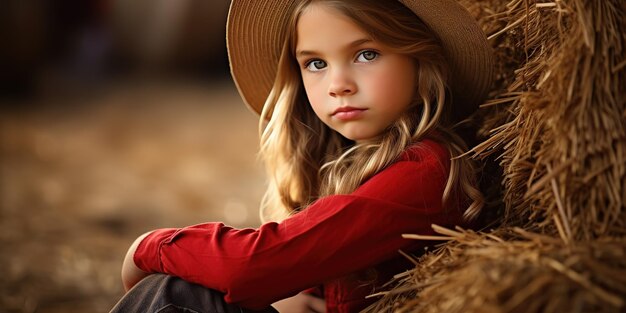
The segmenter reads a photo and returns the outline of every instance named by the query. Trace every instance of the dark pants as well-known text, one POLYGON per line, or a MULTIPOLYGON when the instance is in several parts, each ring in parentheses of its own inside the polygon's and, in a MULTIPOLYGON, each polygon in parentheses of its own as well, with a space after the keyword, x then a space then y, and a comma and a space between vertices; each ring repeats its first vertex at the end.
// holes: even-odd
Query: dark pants
POLYGON ((258 311, 254 311, 241 308, 235 305, 227 304, 223 298, 223 294, 213 290, 188 282, 176 277, 159 274, 154 274, 145 278, 130 290, 116 305, 111 311, 111 313, 177 313, 181 312, 190 313, 276 313, 278 312, 270 306, 267 310, 258 311))

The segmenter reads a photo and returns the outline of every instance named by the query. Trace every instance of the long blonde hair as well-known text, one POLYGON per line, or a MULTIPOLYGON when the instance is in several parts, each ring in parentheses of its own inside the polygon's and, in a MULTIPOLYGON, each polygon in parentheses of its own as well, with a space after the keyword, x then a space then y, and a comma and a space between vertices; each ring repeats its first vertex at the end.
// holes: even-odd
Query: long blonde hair
POLYGON ((425 138, 432 138, 445 145, 451 154, 450 172, 442 199, 444 205, 461 196, 471 201, 463 216, 468 220, 473 219, 483 206, 483 194, 476 188, 475 175, 475 166, 471 160, 457 157, 467 150, 464 141, 450 130, 446 101, 446 84, 447 68, 440 43, 430 30, 407 8, 398 1, 360 0, 305 0, 298 4, 291 18, 278 66, 276 79, 261 114, 260 130, 261 136, 261 155, 264 159, 269 176, 269 186, 261 205, 261 217, 263 221, 278 221, 305 208, 318 198, 329 195, 351 193, 366 180, 394 162, 405 149, 425 138), (369 34, 375 40, 415 60, 417 77, 414 101, 406 112, 374 143, 354 144, 324 124, 314 113, 308 101, 294 54, 297 37, 296 27, 300 16, 310 3, 322 2, 344 14, 369 34))

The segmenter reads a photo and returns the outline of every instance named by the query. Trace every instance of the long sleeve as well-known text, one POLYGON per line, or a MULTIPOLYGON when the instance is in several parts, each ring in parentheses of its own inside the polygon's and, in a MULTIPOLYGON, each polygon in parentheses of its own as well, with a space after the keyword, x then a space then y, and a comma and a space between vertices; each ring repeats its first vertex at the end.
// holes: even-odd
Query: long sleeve
POLYGON ((155 231, 142 241, 134 256, 136 264, 145 271, 166 273, 223 292, 227 302, 236 303, 244 307, 255 309, 266 307, 276 300, 295 294, 299 291, 358 270, 366 268, 397 256, 399 249, 413 249, 420 246, 421 242, 401 238, 402 233, 432 233, 431 224, 448 224, 456 222, 458 214, 451 214, 442 208, 441 199, 448 173, 447 153, 425 150, 393 164, 370 179, 351 194, 330 196, 320 199, 303 211, 279 223, 267 223, 256 229, 235 229, 220 223, 207 223, 179 229, 164 229, 155 231))

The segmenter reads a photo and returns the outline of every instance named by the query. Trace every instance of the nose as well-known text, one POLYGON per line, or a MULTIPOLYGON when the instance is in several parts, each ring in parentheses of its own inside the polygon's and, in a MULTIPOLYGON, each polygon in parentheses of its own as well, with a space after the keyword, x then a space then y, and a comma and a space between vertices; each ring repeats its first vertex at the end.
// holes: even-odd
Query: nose
POLYGON ((331 73, 331 77, 328 92, 331 97, 337 97, 351 95, 357 92, 357 86, 354 80, 351 76, 348 70, 344 69, 337 69, 331 73))

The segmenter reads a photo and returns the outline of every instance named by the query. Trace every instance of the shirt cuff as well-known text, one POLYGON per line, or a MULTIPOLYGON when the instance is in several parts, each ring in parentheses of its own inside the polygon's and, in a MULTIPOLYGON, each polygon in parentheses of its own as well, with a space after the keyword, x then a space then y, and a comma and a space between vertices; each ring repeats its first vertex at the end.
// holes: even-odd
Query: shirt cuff
POLYGON ((303 293, 320 298, 324 298, 323 290, 322 292, 323 286, 321 285, 319 286, 313 287, 305 290, 301 292, 303 293))
POLYGON ((149 273, 165 273, 161 262, 160 255, 161 245, 173 236, 179 229, 173 228, 165 228, 163 229, 159 229, 152 232, 141 241, 136 250, 133 256, 134 261, 136 266, 142 270, 149 273))

